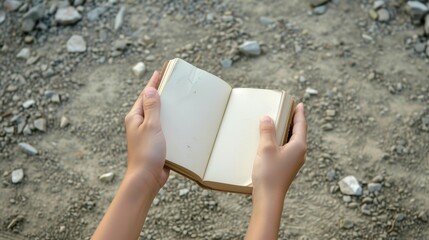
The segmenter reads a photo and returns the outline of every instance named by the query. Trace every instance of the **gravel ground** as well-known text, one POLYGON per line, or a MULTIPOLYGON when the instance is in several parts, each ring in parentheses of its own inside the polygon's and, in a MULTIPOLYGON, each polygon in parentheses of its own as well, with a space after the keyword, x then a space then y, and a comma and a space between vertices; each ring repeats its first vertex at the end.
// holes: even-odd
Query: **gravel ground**
MULTIPOLYGON (((161 68, 164 60, 180 57, 219 76, 235 87, 255 87, 285 90, 305 103, 309 126, 307 161, 288 192, 279 233, 279 239, 429 239, 429 28, 428 1, 316 0, 265 1, 139 0, 73 0, 64 2, 53 0, 2 0, 0 7, 0 118, 0 239, 89 239, 118 188, 126 167, 126 151, 124 117, 153 71, 161 68), (252 54, 246 54, 245 41, 256 41, 252 54), (144 62, 145 70, 132 71, 138 62, 144 62)), ((141 233, 141 239, 239 239, 244 237, 251 209, 251 196, 205 190, 179 175, 172 173, 168 182, 155 199, 145 226, 141 233)))

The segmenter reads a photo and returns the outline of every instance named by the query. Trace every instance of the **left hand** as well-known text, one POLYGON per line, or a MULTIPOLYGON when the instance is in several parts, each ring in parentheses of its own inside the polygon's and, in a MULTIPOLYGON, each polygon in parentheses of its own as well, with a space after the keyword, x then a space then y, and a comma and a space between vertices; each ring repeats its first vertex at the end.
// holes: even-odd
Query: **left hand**
POLYGON ((126 135, 128 147, 128 166, 126 176, 143 183, 145 187, 149 187, 156 194, 167 181, 169 174, 169 169, 164 167, 166 154, 166 144, 164 135, 161 127, 160 116, 160 97, 156 89, 160 81, 160 74, 155 71, 148 83, 139 96, 131 110, 125 117, 126 135))

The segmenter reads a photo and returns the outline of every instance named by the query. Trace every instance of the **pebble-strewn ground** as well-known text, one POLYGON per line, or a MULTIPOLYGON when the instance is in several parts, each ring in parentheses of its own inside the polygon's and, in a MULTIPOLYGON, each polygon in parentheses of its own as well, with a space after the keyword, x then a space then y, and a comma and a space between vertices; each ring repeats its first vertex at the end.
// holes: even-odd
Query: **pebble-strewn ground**
MULTIPOLYGON (((309 125, 308 154, 307 161, 290 190, 285 204, 279 238, 287 239, 429 239, 429 45, 428 40, 429 28, 428 1, 316 0, 262 1, 180 0, 69 0, 2 0, 0 7, 0 125, 0 239, 89 239, 120 184, 126 165, 126 146, 123 119, 153 71, 161 68, 164 60, 180 57, 222 78, 235 87, 256 87, 286 90, 305 103, 309 125)), ((239 239, 244 236, 251 210, 250 196, 222 193, 205 190, 183 177, 173 173, 153 204, 145 227, 141 233, 141 239, 239 239)))

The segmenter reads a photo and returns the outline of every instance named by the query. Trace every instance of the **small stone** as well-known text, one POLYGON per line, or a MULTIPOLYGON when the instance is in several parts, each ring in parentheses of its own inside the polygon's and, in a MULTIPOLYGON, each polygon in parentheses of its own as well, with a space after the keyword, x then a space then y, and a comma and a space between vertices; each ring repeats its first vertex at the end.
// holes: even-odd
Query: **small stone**
POLYGON ((115 174, 113 172, 109 172, 104 174, 103 174, 99 176, 99 179, 101 182, 108 183, 112 182, 113 178, 114 180, 115 174))
POLYGON ((324 124, 321 126, 324 131, 330 131, 334 129, 334 127, 331 123, 328 123, 324 124))
POLYGON ((27 136, 30 135, 31 135, 32 131, 29 125, 27 124, 24 128, 22 132, 23 134, 27 136))
POLYGON ((368 186, 368 190, 370 193, 379 192, 381 190, 382 186, 380 183, 369 183, 368 186))
POLYGON ((315 89, 308 87, 307 87, 305 91, 306 94, 313 95, 318 95, 318 91, 315 89))
POLYGON ((44 17, 45 12, 45 8, 44 4, 38 4, 30 9, 26 14, 24 14, 23 18, 26 19, 30 19, 34 21, 35 22, 39 20, 44 17))
POLYGON ((373 9, 371 9, 371 11, 370 9, 368 13, 369 15, 372 20, 376 20, 378 19, 378 15, 377 11, 376 11, 373 9))
POLYGON ((335 179, 336 175, 336 171, 333 169, 332 169, 328 171, 326 176, 327 176, 328 181, 333 181, 335 179))
POLYGON ((84 4, 85 2, 85 0, 74 0, 73 3, 74 6, 80 6, 84 4))
POLYGON ((327 109, 329 110, 326 110, 326 115, 329 117, 334 117, 336 115, 336 111, 331 109, 327 109))
POLYGON ((33 20, 29 18, 24 18, 22 22, 21 29, 23 32, 27 33, 31 32, 34 28, 36 24, 37 23, 33 20))
POLYGON ((345 229, 349 229, 353 228, 354 224, 351 220, 347 219, 346 219, 340 222, 340 224, 341 228, 345 229))
POLYGON ((115 41, 113 46, 115 50, 122 51, 123 51, 127 48, 128 42, 128 41, 121 39, 122 40, 117 40, 115 41))
POLYGON ((142 62, 140 62, 136 64, 132 69, 133 73, 137 78, 141 78, 143 75, 146 69, 145 64, 142 62))
POLYGON ((379 183, 383 182, 384 178, 383 176, 379 175, 375 176, 371 181, 372 182, 379 183))
POLYGON ((4 128, 4 132, 8 134, 13 134, 14 132, 14 127, 12 126, 10 127, 6 127, 4 128))
POLYGON ((421 221, 426 222, 428 222, 428 215, 426 211, 421 211, 418 215, 418 217, 421 221))
POLYGON ((105 7, 97 7, 93 9, 87 13, 87 17, 89 21, 94 21, 98 20, 99 17, 107 11, 107 8, 105 7))
POLYGON ((416 53, 420 53, 424 52, 426 48, 426 44, 422 42, 418 42, 414 45, 414 49, 416 53))
POLYGON ((67 228, 63 225, 61 225, 59 229, 59 233, 61 233, 65 231, 66 229, 67 228))
POLYGON ((362 203, 365 203, 363 204, 368 203, 372 203, 373 201, 374 200, 370 197, 366 197, 362 199, 362 203))
POLYGON ((399 213, 398 215, 397 213, 395 220, 397 221, 395 222, 400 222, 404 220, 406 217, 407 216, 403 213, 399 213))
POLYGON ((18 145, 22 151, 28 154, 29 155, 37 155, 38 153, 38 152, 34 147, 27 143, 22 142, 18 144, 18 145))
POLYGON ((238 47, 241 53, 252 56, 257 56, 261 54, 261 49, 259 43, 256 41, 246 41, 238 47))
POLYGON ((343 198, 342 198, 345 203, 348 203, 352 201, 352 200, 351 196, 345 195, 344 194, 343 198))
POLYGON ((70 123, 67 117, 63 116, 62 115, 60 122, 60 128, 64 128, 68 126, 70 123))
POLYGON ((228 59, 223 59, 221 60, 221 64, 224 69, 231 68, 232 66, 233 61, 232 60, 227 58, 228 59))
POLYGON ((386 22, 390 20, 390 16, 389 12, 385 9, 380 9, 377 11, 378 17, 378 21, 382 22, 386 22))
POLYGON ((338 184, 339 184, 340 190, 343 194, 350 195, 358 196, 362 195, 362 188, 357 179, 353 176, 347 176, 340 180, 338 184))
POLYGON ((315 7, 328 3, 330 0, 310 0, 310 6, 315 7))
POLYGON ((67 42, 67 51, 71 53, 75 53, 84 52, 86 51, 86 43, 82 36, 77 35, 73 35, 67 42))
POLYGON ((26 109, 29 108, 35 104, 35 100, 31 99, 30 99, 26 101, 21 105, 26 109))
POLYGON ((179 192, 179 196, 184 196, 188 194, 190 190, 186 188, 182 189, 180 189, 179 192))
POLYGON ((27 60, 29 57, 30 59, 31 53, 29 48, 24 48, 22 49, 21 49, 19 53, 15 56, 18 58, 27 60))
POLYGON ((27 36, 24 38, 24 42, 28 44, 32 44, 34 42, 34 38, 31 36, 27 36))
POLYGON ((376 10, 380 9, 380 8, 385 6, 385 1, 383 0, 376 0, 375 2, 374 0, 373 9, 376 10))
POLYGON ((5 21, 6 17, 6 12, 2 9, 0 9, 0 24, 1 24, 5 21))
POLYGON ((12 12, 17 10, 22 4, 22 2, 17 0, 6 0, 3 4, 4 7, 6 11, 12 12))
POLYGON ((21 182, 22 181, 24 176, 24 172, 23 169, 19 169, 12 171, 11 176, 12 183, 16 184, 21 182))
POLYGON ((35 64, 40 58, 39 56, 32 56, 34 57, 30 57, 27 61, 26 63, 29 65, 35 64))
POLYGON ((259 23, 265 26, 268 26, 273 24, 274 22, 271 18, 263 16, 262 15, 259 19, 259 23))
POLYGON ((82 17, 77 10, 73 7, 70 6, 68 7, 58 9, 55 15, 55 20, 58 24, 65 25, 72 25, 81 20, 83 18, 82 17))
POLYGON ((56 103, 60 103, 61 101, 60 95, 55 93, 51 96, 51 99, 50 97, 51 102, 56 103))
POLYGON ((321 5, 319 6, 318 6, 313 9, 313 13, 317 15, 324 15, 322 14, 326 13, 328 7, 326 6, 328 5, 321 5))
POLYGON ((36 119, 33 124, 35 128, 40 131, 45 132, 47 127, 46 128, 47 122, 46 124, 46 119, 42 118, 38 118, 40 119, 36 119))
POLYGON ((429 10, 427 6, 423 3, 419 1, 408 1, 407 4, 406 9, 414 23, 419 23, 422 19, 426 13, 428 13, 429 10))
POLYGON ((361 212, 365 215, 371 216, 369 215, 371 215, 371 211, 369 205, 367 204, 363 204, 361 207, 361 212))
POLYGON ((125 7, 123 6, 122 6, 117 14, 115 18, 114 29, 115 31, 119 30, 123 23, 125 11, 125 7))

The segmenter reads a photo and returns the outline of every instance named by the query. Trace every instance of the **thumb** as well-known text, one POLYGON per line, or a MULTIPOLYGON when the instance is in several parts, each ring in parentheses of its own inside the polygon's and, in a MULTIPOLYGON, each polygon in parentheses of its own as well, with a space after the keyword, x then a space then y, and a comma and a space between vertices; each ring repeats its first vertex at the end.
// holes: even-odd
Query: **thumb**
POLYGON ((160 124, 160 97, 156 89, 152 87, 146 87, 146 89, 144 89, 143 98, 143 102, 144 120, 145 122, 149 122, 153 124, 160 124))
POLYGON ((275 126, 273 120, 268 116, 264 116, 260 121, 260 135, 259 150, 266 151, 270 151, 276 148, 277 147, 276 138, 276 133, 275 126))

